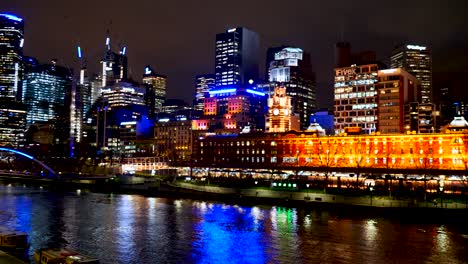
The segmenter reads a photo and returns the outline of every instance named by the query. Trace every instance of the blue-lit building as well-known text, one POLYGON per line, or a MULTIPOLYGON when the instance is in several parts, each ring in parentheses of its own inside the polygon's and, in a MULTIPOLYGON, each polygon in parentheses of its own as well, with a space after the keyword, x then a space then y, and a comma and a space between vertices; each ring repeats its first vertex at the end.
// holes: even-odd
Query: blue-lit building
POLYGON ((258 33, 243 27, 229 29, 225 32, 216 35, 215 69, 215 81, 216 87, 241 87, 247 85, 250 79, 257 81, 259 76, 259 65, 260 39, 258 33))
POLYGON ((69 110, 69 98, 71 90, 73 74, 71 69, 57 65, 56 61, 52 60, 51 64, 40 64, 30 67, 26 73, 23 82, 22 100, 26 107, 27 112, 26 121, 28 125, 38 122, 45 122, 56 119, 61 119, 68 116, 69 110))
POLYGON ((203 111, 204 107, 204 101, 205 95, 207 95, 208 94, 210 90, 214 89, 215 85, 215 75, 213 74, 202 74, 204 75, 199 75, 195 77, 195 84, 196 88, 195 93, 195 98, 193 104, 195 110, 203 111))
POLYGON ((21 80, 23 73, 23 62, 22 64, 24 37, 23 35, 24 29, 24 23, 23 19, 12 14, 0 14, 0 145, 6 145, 16 147, 22 144, 24 138, 25 124, 25 111, 24 106, 21 102, 21 80))
POLYGON ((267 112, 267 94, 250 88, 227 88, 225 89, 217 89, 209 91, 209 97, 206 97, 204 103, 204 112, 200 119, 193 121, 193 128, 196 130, 216 133, 219 134, 237 134, 243 131, 265 131, 265 116, 267 112))
POLYGON ((101 87, 110 86, 121 81, 127 81, 128 64, 127 55, 126 57, 127 47, 123 46, 118 53, 111 50, 111 40, 109 36, 106 39, 106 48, 104 56, 100 63, 102 68, 101 75, 101 87))
POLYGON ((310 123, 316 123, 325 130, 327 135, 334 135, 334 119, 333 112, 332 112, 327 109, 322 109, 318 110, 310 116, 310 123))
POLYGON ((0 14, 0 98, 7 98, 17 100, 21 100, 21 90, 22 64, 24 37, 23 35, 24 31, 24 23, 23 19, 11 14, 0 14))
MULTIPOLYGON (((293 110, 294 113, 299 114, 301 130, 305 130, 309 124, 309 117, 316 108, 316 94, 315 75, 312 68, 310 54, 297 47, 286 46, 269 48, 267 52, 267 66, 269 85, 263 85, 263 87, 269 88, 278 86, 282 86, 286 87, 286 94, 291 97, 293 110)), ((270 94, 274 90, 270 89, 270 94)))

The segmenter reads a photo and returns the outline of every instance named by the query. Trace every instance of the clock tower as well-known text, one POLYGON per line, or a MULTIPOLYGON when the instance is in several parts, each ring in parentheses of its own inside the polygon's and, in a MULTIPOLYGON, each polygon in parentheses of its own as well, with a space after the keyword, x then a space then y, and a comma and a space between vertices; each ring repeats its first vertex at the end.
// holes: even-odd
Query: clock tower
POLYGON ((266 119, 266 132, 286 132, 292 130, 299 130, 298 116, 293 115, 292 111, 291 98, 286 95, 286 88, 281 86, 276 87, 272 96, 268 100, 268 105, 269 109, 267 118, 266 119))

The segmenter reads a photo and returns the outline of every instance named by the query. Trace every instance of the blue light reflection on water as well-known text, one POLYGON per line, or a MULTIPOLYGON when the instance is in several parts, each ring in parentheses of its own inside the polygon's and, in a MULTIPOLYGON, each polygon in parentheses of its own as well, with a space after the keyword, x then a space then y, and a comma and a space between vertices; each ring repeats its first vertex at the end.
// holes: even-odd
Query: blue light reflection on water
POLYGON ((194 251, 192 256, 196 262, 205 263, 266 263, 267 259, 265 255, 265 246, 268 242, 262 237, 263 227, 263 223, 258 221, 253 217, 251 208, 245 208, 237 206, 232 206, 207 204, 204 202, 195 202, 196 208, 195 214, 199 216, 199 221, 195 223, 194 229, 197 236, 193 244, 194 251))

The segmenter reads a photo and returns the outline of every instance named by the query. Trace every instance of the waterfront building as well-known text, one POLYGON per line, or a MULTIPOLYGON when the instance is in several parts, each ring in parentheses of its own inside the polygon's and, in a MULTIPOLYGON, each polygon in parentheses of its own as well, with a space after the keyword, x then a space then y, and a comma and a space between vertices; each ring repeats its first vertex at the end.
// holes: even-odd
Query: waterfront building
POLYGON ((267 51, 268 77, 269 82, 276 86, 280 85, 286 88, 286 94, 291 97, 292 102, 293 112, 299 114, 300 118, 300 127, 302 130, 306 129, 309 123, 309 117, 316 108, 315 76, 312 67, 310 54, 305 52, 300 48, 288 46, 283 46, 279 47, 271 48, 267 51))
POLYGON ((213 74, 206 74, 202 75, 199 75, 195 77, 195 87, 196 85, 195 97, 193 105, 195 110, 203 111, 204 107, 204 102, 205 96, 207 96, 210 90, 211 91, 215 86, 215 75, 213 74))
POLYGON ((248 127, 252 130, 265 130, 265 120, 267 97, 265 93, 253 89, 237 88, 230 88, 228 89, 217 89, 209 92, 209 97, 205 98, 204 105, 204 114, 197 120, 193 120, 193 129, 196 130, 221 134, 236 134, 241 132, 244 128, 248 127))
POLYGON ((268 99, 268 114, 266 120, 266 132, 275 133, 287 132, 288 131, 293 130, 300 131, 299 124, 298 115, 295 115, 292 110, 291 97, 286 94, 286 87, 279 86, 275 88, 274 94, 268 99))
POLYGON ((167 83, 167 78, 166 76, 155 73, 153 69, 149 66, 145 66, 142 82, 146 87, 146 96, 147 104, 150 110, 150 113, 153 115, 160 112, 164 103, 166 99, 167 83))
POLYGON ((417 93, 420 92, 418 79, 401 68, 395 69, 378 70, 378 82, 377 86, 378 94, 378 131, 384 134, 395 133, 403 133, 407 131, 415 131, 420 132, 419 127, 405 126, 405 121, 410 117, 405 117, 406 114, 405 109, 405 105, 417 102, 417 93))
POLYGON ((430 49, 424 46, 416 45, 402 45, 395 48, 392 53, 391 58, 391 68, 403 68, 408 72, 416 77, 421 83, 421 90, 420 97, 417 101, 424 104, 433 103, 432 86, 432 57, 430 49))
POLYGON ((352 127, 359 127, 364 134, 370 134, 377 131, 378 120, 377 90, 376 86, 378 79, 379 64, 367 64, 359 66, 355 65, 350 67, 340 68, 335 68, 334 103, 334 114, 335 134, 345 133, 345 128, 352 127))
POLYGON ((220 135, 197 138, 194 144, 194 155, 195 167, 237 168, 262 169, 269 168, 270 170, 311 171, 344 172, 359 174, 364 173, 380 173, 384 174, 393 173, 403 174, 438 175, 464 174, 468 161, 467 151, 468 147, 468 130, 456 131, 448 131, 448 133, 418 134, 389 134, 385 135, 377 133, 373 135, 320 136, 318 128, 315 132, 300 131, 292 131, 284 133, 256 133, 225 136, 220 135))
POLYGON ((190 120, 163 118, 165 119, 159 119, 154 125, 155 152, 158 157, 161 157, 171 161, 189 161, 192 153, 192 140, 193 136, 192 131, 192 121, 190 120))
POLYGON ((26 110, 23 104, 19 102, 12 100, 0 100, 0 146, 20 147, 24 142, 24 133, 26 129, 26 110))
POLYGON ((52 60, 50 64, 39 64, 34 67, 29 68, 25 74, 23 82, 23 87, 22 100, 26 107, 27 112, 26 121, 28 125, 38 122, 46 122, 50 120, 66 118, 69 120, 69 105, 66 103, 69 98, 71 91, 73 74, 71 69, 58 65, 56 60, 52 60))
POLYGON ((225 32, 216 35, 215 70, 215 86, 228 88, 226 87, 238 88, 242 86, 246 86, 250 80, 258 81, 259 71, 260 39, 258 33, 244 27, 230 28, 225 32))

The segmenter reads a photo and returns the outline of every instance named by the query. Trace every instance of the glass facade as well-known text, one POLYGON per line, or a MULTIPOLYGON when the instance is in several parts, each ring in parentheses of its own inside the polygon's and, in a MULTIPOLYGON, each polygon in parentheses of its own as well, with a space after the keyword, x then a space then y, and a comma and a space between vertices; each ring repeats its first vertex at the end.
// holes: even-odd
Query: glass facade
POLYGON ((20 100, 22 68, 22 53, 24 41, 23 33, 24 29, 24 24, 23 19, 9 14, 0 14, 0 97, 20 100))
POLYGON ((259 37, 257 33, 245 28, 244 27, 228 29, 225 33, 216 34, 215 72, 215 82, 216 86, 228 86, 237 87, 241 85, 246 85, 250 79, 257 80, 258 78, 259 64, 258 66, 260 44, 259 37))
POLYGON ((53 61, 52 64, 37 65, 26 72, 23 82, 23 89, 22 98, 27 110, 27 114, 26 121, 28 125, 38 122, 45 122, 59 117, 68 112, 69 107, 66 102, 67 93, 71 93, 72 79, 73 74, 71 70, 67 68, 59 66, 53 61))
POLYGON ((143 76, 143 83, 147 88, 146 94, 147 92, 147 102, 151 112, 154 113, 159 113, 162 109, 162 107, 166 99, 167 81, 167 77, 163 75, 156 74, 150 66, 145 66, 145 72, 143 76))

